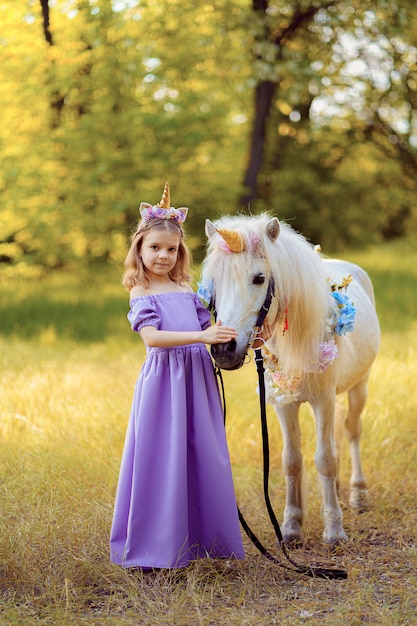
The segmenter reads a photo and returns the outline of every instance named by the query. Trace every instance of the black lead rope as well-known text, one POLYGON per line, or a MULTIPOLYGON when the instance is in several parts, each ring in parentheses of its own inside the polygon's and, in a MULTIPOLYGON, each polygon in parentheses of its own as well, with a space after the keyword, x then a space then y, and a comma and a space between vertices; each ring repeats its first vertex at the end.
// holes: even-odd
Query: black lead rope
MULTIPOLYGON (((286 548, 279 524, 270 501, 269 492, 269 440, 266 413, 264 370, 262 351, 259 348, 255 350, 255 360, 257 367, 259 386, 260 406, 263 450, 263 486, 265 502, 272 525, 280 547, 284 555, 292 567, 288 567, 275 558, 264 546, 251 529, 247 523, 238 506, 238 513, 240 522, 244 530, 252 542, 262 555, 275 564, 285 569, 316 578, 335 579, 347 579, 347 571, 342 569, 315 567, 300 565, 291 558, 286 548)), ((216 366, 216 372, 219 377, 221 385, 223 400, 224 419, 226 422, 226 406, 224 385, 220 369, 216 366)))

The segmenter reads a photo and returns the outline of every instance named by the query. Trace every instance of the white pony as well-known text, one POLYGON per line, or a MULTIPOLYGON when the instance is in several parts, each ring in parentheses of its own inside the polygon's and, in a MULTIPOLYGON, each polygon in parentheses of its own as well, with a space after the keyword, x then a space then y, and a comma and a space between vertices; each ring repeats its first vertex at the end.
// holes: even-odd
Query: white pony
POLYGON ((303 503, 302 498, 302 457, 300 449, 299 407, 302 402, 308 402, 313 410, 316 422, 316 443, 315 464, 321 479, 323 493, 324 543, 335 544, 348 540, 343 525, 343 517, 337 494, 338 462, 335 435, 335 416, 336 394, 348 392, 348 410, 344 425, 349 440, 352 466, 350 485, 350 505, 360 510, 366 506, 367 491, 360 456, 361 414, 365 404, 370 370, 379 348, 380 330, 375 308, 372 283, 366 273, 357 265, 339 260, 326 260, 299 234, 290 227, 265 213, 259 216, 226 216, 213 223, 207 220, 208 251, 203 266, 200 294, 207 300, 211 298, 221 323, 235 328, 238 333, 237 340, 212 346, 213 357, 220 368, 235 369, 242 366, 254 336, 254 327, 270 286, 274 289, 268 316, 273 332, 265 347, 267 399, 274 406, 282 428, 283 442, 282 461, 286 479, 286 499, 282 531, 285 542, 299 541, 302 536, 303 503))

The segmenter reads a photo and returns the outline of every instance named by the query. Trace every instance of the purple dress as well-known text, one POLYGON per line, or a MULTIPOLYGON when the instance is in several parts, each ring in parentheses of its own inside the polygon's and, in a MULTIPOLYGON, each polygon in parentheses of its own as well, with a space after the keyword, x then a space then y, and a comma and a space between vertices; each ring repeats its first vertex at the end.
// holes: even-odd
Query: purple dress
MULTIPOLYGON (((136 384, 120 470, 110 542, 112 561, 125 567, 158 568, 184 567, 197 558, 243 558, 244 554, 218 387, 210 355, 203 343, 169 348, 149 348, 136 384)), ((134 331, 150 325, 162 330, 191 331, 204 329, 210 325, 210 315, 194 292, 173 292, 133 298, 128 318, 134 331)))

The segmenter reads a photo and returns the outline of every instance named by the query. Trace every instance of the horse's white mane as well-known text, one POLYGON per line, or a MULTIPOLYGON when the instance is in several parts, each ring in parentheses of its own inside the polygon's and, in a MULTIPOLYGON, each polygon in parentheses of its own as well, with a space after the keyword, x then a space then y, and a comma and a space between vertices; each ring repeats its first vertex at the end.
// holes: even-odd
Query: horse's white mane
POLYGON ((279 359, 281 370, 289 374, 299 374, 313 368, 318 360, 320 343, 325 339, 326 323, 335 301, 331 296, 324 265, 320 255, 305 238, 285 223, 280 222, 280 232, 276 241, 271 241, 267 233, 267 226, 271 219, 270 214, 264 213, 258 216, 226 216, 215 222, 216 228, 236 231, 242 236, 248 251, 230 254, 224 252, 213 237, 208 244, 208 253, 203 264, 203 273, 205 281, 215 278, 218 297, 227 296, 228 286, 238 283, 239 288, 248 288, 247 279, 251 272, 251 267, 256 256, 263 256, 274 278, 278 303, 278 314, 274 322, 273 335, 268 343, 279 359), (286 315, 288 320, 288 329, 283 335, 283 324, 286 315), (254 245, 259 240, 259 246, 254 245))

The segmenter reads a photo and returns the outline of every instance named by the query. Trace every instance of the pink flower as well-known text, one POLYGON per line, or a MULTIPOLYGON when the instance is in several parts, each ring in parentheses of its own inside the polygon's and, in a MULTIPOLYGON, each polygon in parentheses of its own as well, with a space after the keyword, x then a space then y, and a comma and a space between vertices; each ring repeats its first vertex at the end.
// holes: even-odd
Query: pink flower
POLYGON ((333 338, 320 344, 319 348, 320 352, 319 357, 319 361, 315 369, 315 371, 321 372, 325 371, 331 362, 335 360, 338 356, 338 348, 336 344, 333 338))

